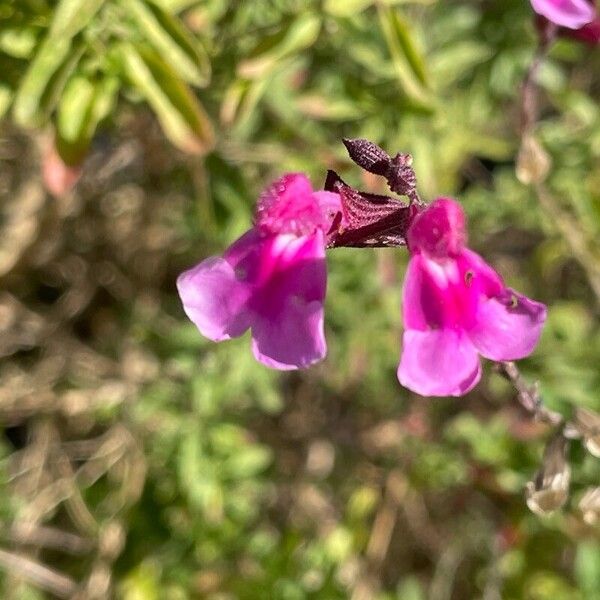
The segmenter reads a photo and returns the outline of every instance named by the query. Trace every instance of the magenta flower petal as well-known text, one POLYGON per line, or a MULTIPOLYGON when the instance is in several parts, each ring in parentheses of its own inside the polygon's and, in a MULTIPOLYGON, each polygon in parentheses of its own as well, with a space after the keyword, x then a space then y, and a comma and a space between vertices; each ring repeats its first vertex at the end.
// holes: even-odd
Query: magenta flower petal
POLYGON ((304 174, 296 173, 290 173, 285 175, 271 185, 261 196, 257 205, 256 216, 256 226, 260 232, 266 235, 270 234, 293 233, 297 235, 309 235, 317 228, 322 226, 322 217, 320 208, 314 196, 310 182, 304 174))
POLYGON ((478 382, 481 376, 481 368, 477 351, 467 336, 459 330, 447 329, 436 329, 427 331, 406 330, 403 335, 403 349, 398 371, 398 379, 402 385, 415 392, 425 396, 460 396, 471 390, 478 382))
POLYGON ((458 258, 459 267, 466 287, 472 290, 476 294, 482 294, 486 296, 491 296, 496 295, 504 289, 505 285, 500 275, 477 253, 465 247, 461 252, 458 258))
POLYGON ((323 323, 323 306, 326 290, 326 275, 325 252, 322 232, 318 231, 314 235, 297 238, 290 235, 277 236, 264 250, 275 266, 268 281, 252 299, 250 304, 255 316, 252 323, 253 349, 257 359, 268 366, 280 369, 290 369, 306 367, 322 359, 326 353, 323 323))
POLYGON ((466 242, 465 216, 462 207, 454 200, 447 198, 438 198, 429 206, 415 217, 408 232, 408 245, 411 252, 420 251, 433 258, 447 257, 458 253, 464 246, 466 242))
POLYGON ((405 329, 427 330, 431 327, 439 327, 445 324, 449 319, 448 311, 450 307, 445 298, 448 285, 441 266, 439 270, 438 277, 432 276, 427 267, 431 265, 435 268, 437 264, 424 258, 420 253, 411 257, 408 266, 404 282, 403 293, 403 316, 405 329))
POLYGON ((543 16, 557 25, 573 29, 578 29, 594 20, 595 14, 595 8, 593 4, 587 0, 530 0, 534 11, 543 16))
POLYGON ((204 336, 214 341, 220 341, 240 336, 248 329, 250 322, 245 308, 251 293, 251 287, 237 279, 234 267, 224 259, 219 257, 210 257, 178 277, 177 286, 186 314, 204 336))
POLYGON ((466 326, 474 320, 477 308, 482 296, 488 297, 499 294, 505 287, 499 275, 476 253, 465 248, 453 259, 449 258, 434 260, 423 254, 415 254, 410 259, 404 284, 403 301, 404 322, 406 328, 423 330, 429 328, 466 326))
POLYGON ((250 327, 254 355, 263 364, 276 369, 292 369, 306 367, 323 358, 326 353, 323 320, 323 306, 326 290, 326 270, 325 257, 326 235, 334 218, 338 222, 341 208, 339 195, 327 192, 313 192, 309 180, 303 174, 289 173, 273 183, 262 195, 257 206, 254 226, 227 249, 222 258, 212 257, 179 276, 178 287, 186 313, 207 338, 219 341, 239 336, 250 327))
POLYGON ((252 347, 255 358, 266 366, 282 370, 288 370, 307 367, 323 359, 327 351, 324 333, 324 311, 323 302, 315 301, 304 303, 301 297, 287 298, 279 319, 259 318, 252 327, 252 347))
POLYGON ((468 335, 480 354, 489 359, 498 361, 519 359, 528 355, 532 352, 539 340, 547 313, 545 305, 528 298, 507 287, 501 294, 480 303, 474 327, 468 331, 468 335))

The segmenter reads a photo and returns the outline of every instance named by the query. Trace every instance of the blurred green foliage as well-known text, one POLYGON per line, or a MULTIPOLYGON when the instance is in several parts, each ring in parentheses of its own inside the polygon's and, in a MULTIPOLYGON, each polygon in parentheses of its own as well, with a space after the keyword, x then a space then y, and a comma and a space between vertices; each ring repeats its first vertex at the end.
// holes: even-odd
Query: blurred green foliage
MULTIPOLYGON (((2 451, 2 548, 30 557, 77 583, 82 598, 164 599, 385 600, 463 599, 592 600, 600 597, 600 529, 582 519, 576 504, 586 488, 599 484, 599 462, 574 443, 569 459, 573 470, 571 498, 564 511, 543 519, 528 512, 522 490, 538 468, 549 431, 518 409, 511 388, 487 365, 483 382, 467 398, 431 400, 413 396, 399 386, 395 373, 399 354, 401 281, 407 255, 401 250, 336 250, 330 253, 326 323, 329 353, 325 362, 303 373, 274 373, 253 362, 246 338, 217 345, 203 340, 183 314, 173 285, 179 271, 224 247, 249 226, 255 199, 266 184, 285 171, 307 171, 317 187, 330 167, 358 187, 383 193, 382 183, 353 169, 339 140, 366 136, 388 150, 412 153, 422 196, 457 195, 470 217, 471 243, 518 289, 549 304, 549 319, 539 350, 520 366, 530 379, 539 379, 547 405, 568 416, 576 405, 600 411, 600 342, 597 299, 589 282, 600 261, 600 53, 571 41, 558 41, 540 73, 541 119, 536 133, 553 161, 548 184, 558 201, 559 214, 541 208, 533 191, 516 179, 519 87, 537 45, 531 9, 527 0, 445 1, 425 0, 251 0, 0 0, 0 111, 2 115, 0 185, 5 203, 0 264, 3 293, 3 333, 0 410, 7 432, 2 451), (82 179, 66 201, 23 194, 27 182, 39 182, 36 139, 49 128, 65 164, 83 164, 82 179), (11 524, 27 523, 76 533, 93 546, 71 555, 25 539, 11 524), (558 222, 567 214, 586 253, 578 258, 558 222), (53 504, 52 495, 67 480, 74 486, 53 504)), ((1 555, 3 599, 53 598, 50 584, 9 565, 1 555)))

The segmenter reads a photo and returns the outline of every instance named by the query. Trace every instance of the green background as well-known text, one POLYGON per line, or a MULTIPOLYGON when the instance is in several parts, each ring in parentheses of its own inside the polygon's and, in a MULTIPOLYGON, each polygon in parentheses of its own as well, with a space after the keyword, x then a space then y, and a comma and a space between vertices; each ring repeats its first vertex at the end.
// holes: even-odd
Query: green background
POLYGON ((0 507, 0 596, 9 600, 67 597, 148 600, 458 599, 592 600, 600 597, 600 529, 583 519, 577 504, 584 490, 599 484, 600 464, 575 441, 568 453, 573 479, 566 507, 549 517, 534 516, 525 505, 524 488, 539 467, 550 430, 520 410, 511 388, 487 362, 481 384, 463 399, 426 399, 402 390, 396 379, 401 333, 400 296, 407 255, 403 249, 330 251, 326 324, 327 360, 305 372, 277 373, 260 366, 251 356, 248 337, 217 345, 204 340, 183 313, 174 285, 179 272, 225 247, 250 226, 255 200, 265 186, 286 171, 306 171, 318 188, 330 167, 355 186, 382 193, 384 184, 350 164, 340 138, 367 137, 391 152, 411 152, 423 198, 450 196, 460 199, 469 217, 470 243, 517 289, 549 305, 548 323, 537 351, 519 365, 530 381, 539 380, 546 405, 569 417, 575 405, 600 410, 600 341, 598 325, 600 244, 600 51, 563 38, 556 43, 540 71, 540 117, 534 133, 550 157, 550 207, 514 175, 519 145, 519 88, 537 46, 533 14, 528 1, 194 0, 0 0, 0 400, 3 429, 0 507), (57 199, 44 191, 41 174, 54 136, 64 162, 82 166, 78 185, 57 199))

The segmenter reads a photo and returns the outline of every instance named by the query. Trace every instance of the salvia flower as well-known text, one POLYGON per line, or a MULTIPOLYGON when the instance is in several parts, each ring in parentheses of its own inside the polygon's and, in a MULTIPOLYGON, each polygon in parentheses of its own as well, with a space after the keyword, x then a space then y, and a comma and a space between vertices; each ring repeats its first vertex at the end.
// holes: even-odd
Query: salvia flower
POLYGON ((575 30, 582 28, 594 20, 596 13, 593 2, 586 0, 531 0, 531 4, 535 12, 541 15, 556 25, 575 30))
POLYGON ((179 276, 177 284, 185 312, 204 336, 214 341, 221 341, 240 336, 250 328, 252 335, 252 347, 255 358, 269 367, 285 370, 307 367, 325 357, 326 351, 324 332, 324 302, 326 290, 326 269, 325 256, 326 236, 333 219, 340 211, 338 194, 324 191, 313 191, 309 181, 303 174, 287 174, 266 190, 259 200, 253 228, 232 244, 221 257, 210 257, 179 276))
POLYGON ((501 278, 481 257, 466 247, 465 217, 461 207, 455 200, 440 198, 416 215, 407 234, 410 258, 403 291, 404 335, 398 377, 402 385, 422 395, 430 396, 461 395, 472 389, 481 377, 480 355, 495 361, 515 360, 529 355, 537 344, 546 316, 546 307, 506 287, 501 278))

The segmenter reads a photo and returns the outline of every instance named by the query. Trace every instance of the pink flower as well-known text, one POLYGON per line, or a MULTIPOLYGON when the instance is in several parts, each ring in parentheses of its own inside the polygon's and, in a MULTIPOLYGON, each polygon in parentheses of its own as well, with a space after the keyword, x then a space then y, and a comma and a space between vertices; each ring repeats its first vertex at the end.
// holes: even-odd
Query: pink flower
POLYGON ((594 20, 596 13, 593 2, 586 0, 530 0, 534 11, 546 18, 554 24, 571 29, 577 30, 588 24, 594 20))
POLYGON ((325 240, 332 220, 340 210, 339 194, 322 191, 313 192, 309 181, 303 174, 288 174, 277 181, 263 194, 258 203, 254 227, 231 245, 221 257, 210 257, 178 277, 177 285, 185 312, 204 336, 214 341, 221 341, 240 336, 250 328, 252 332, 252 347, 255 358, 269 367, 286 370, 306 367, 322 359, 326 353, 323 306, 326 290, 325 240))
POLYGON ((416 216, 408 231, 408 245, 411 256, 405 281, 403 295, 404 330, 402 354, 398 370, 398 377, 402 385, 420 394, 428 396, 461 395, 472 389, 480 379, 481 373, 479 354, 494 361, 514 360, 529 355, 537 344, 546 316, 545 306, 526 297, 505 286, 500 276, 478 255, 466 247, 465 217, 461 207, 455 200, 440 198, 416 216))

